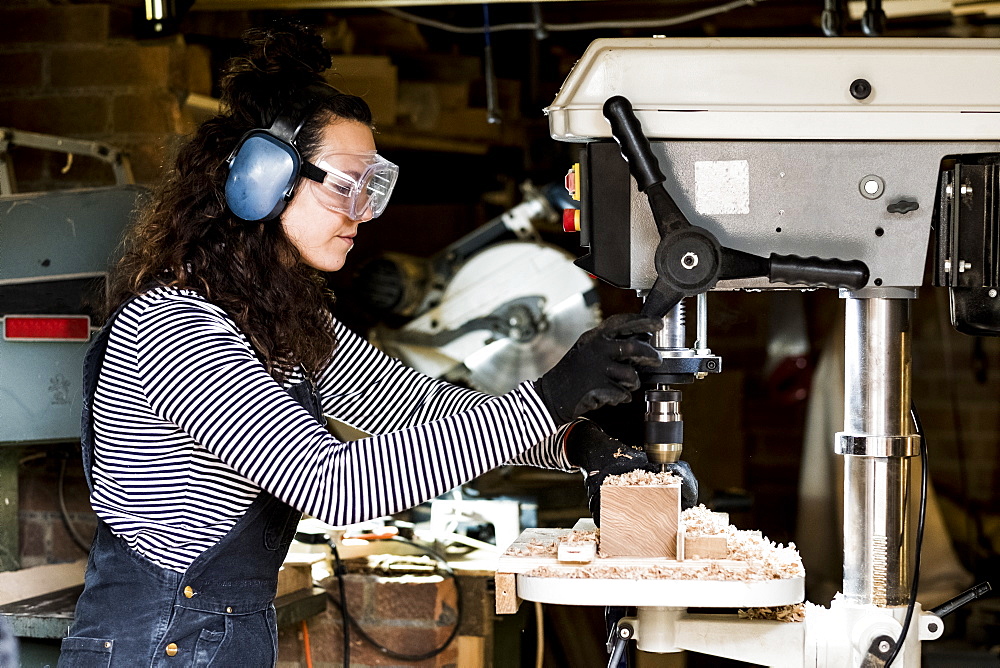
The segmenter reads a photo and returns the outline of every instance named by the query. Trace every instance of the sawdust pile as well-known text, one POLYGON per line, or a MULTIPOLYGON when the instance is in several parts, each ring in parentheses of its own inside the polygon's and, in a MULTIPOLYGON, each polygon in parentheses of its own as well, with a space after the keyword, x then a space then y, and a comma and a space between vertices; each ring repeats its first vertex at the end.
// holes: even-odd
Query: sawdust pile
POLYGON ((505 556, 529 557, 557 557, 558 551, 558 547, 556 539, 546 541, 535 538, 527 542, 512 544, 504 553, 505 556))
POLYGON ((685 537, 708 536, 722 535, 726 537, 728 552, 728 559, 744 562, 763 564, 766 571, 774 572, 773 579, 801 577, 805 574, 800 556, 794 543, 790 543, 787 547, 768 540, 758 531, 740 530, 728 523, 724 515, 711 512, 703 504, 681 512, 681 523, 685 528, 685 537))
POLYGON ((574 530, 562 535, 554 536, 550 539, 540 538, 533 538, 529 541, 513 544, 505 551, 504 556, 531 557, 546 557, 557 558, 559 545, 566 543, 572 544, 591 543, 597 543, 599 539, 599 529, 587 531, 574 530))
POLYGON ((685 528, 685 536, 690 537, 720 535, 728 535, 728 529, 735 529, 727 520, 725 515, 711 511, 702 504, 682 511, 680 518, 681 523, 685 528))
POLYGON ((663 564, 637 564, 633 565, 620 562, 615 564, 603 564, 599 563, 575 568, 569 568, 554 566, 540 566, 525 574, 534 577, 551 577, 581 579, 621 579, 644 580, 655 579, 678 580, 711 580, 751 582, 781 579, 772 568, 762 562, 740 563, 713 561, 706 563, 700 563, 695 567, 679 565, 675 566, 663 564))
POLYGON ((568 543, 572 544, 581 543, 597 543, 599 539, 599 529, 586 531, 584 530, 574 530, 569 533, 559 537, 556 542, 559 543, 568 543))
POLYGON ((738 615, 740 619, 760 620, 764 620, 794 623, 800 623, 805 621, 806 611, 804 602, 797 604, 775 607, 751 608, 744 610, 739 610, 738 615))
POLYGON ((657 472, 655 473, 643 470, 635 470, 630 472, 618 475, 608 475, 601 485, 614 486, 653 486, 680 485, 682 481, 680 477, 666 472, 657 472))

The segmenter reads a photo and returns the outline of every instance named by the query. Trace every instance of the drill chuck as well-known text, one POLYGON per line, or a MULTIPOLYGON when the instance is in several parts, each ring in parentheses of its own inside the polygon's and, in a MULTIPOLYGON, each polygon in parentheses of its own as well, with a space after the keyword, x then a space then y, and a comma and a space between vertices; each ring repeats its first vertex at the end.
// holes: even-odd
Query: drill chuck
POLYGON ((649 462, 657 464, 673 463, 680 459, 683 448, 683 421, 680 409, 681 391, 666 388, 646 391, 647 412, 645 418, 645 449, 649 462))

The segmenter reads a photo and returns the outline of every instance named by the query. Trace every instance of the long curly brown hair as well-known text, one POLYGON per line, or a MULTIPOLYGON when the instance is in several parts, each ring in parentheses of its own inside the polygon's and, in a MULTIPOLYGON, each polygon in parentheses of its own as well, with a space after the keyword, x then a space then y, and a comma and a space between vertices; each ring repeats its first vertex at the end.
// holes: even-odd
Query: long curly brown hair
MULTIPOLYGON (((113 271, 109 283, 109 309, 157 284, 192 289, 229 313, 257 350, 272 376, 281 381, 297 363, 309 374, 315 373, 332 355, 336 342, 327 317, 331 299, 318 272, 305 265, 278 220, 250 222, 239 219, 227 208, 223 189, 228 173, 226 160, 244 134, 253 129, 269 127, 291 96, 307 86, 324 81, 321 74, 332 62, 320 38, 305 27, 288 24, 268 29, 254 29, 244 34, 247 54, 229 60, 221 84, 223 113, 203 123, 179 151, 176 161, 127 235, 123 257, 113 271)), ((343 94, 330 97, 310 116, 295 142, 305 160, 315 159, 323 127, 338 118, 372 125, 370 107, 358 97, 343 94)))

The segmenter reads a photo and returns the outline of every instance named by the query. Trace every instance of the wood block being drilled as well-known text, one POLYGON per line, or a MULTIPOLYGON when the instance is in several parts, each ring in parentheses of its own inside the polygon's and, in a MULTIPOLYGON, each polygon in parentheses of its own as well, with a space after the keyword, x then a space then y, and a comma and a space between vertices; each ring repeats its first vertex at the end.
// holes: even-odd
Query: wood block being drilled
POLYGON ((677 537, 680 513, 680 483, 668 485, 601 485, 601 519, 599 553, 604 557, 651 557, 677 559, 677 537))

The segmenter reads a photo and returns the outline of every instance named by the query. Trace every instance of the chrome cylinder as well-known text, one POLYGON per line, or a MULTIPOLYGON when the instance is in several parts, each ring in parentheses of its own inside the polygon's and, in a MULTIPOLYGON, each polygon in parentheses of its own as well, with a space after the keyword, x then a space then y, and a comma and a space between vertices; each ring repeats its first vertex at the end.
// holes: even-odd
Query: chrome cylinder
POLYGON ((663 328, 659 331, 654 333, 652 340, 653 347, 660 349, 681 349, 686 348, 686 316, 684 300, 681 301, 663 317, 663 328))
POLYGON ((911 524, 910 461, 911 448, 886 449, 885 442, 913 443, 910 416, 910 340, 909 299, 861 298, 846 299, 844 432, 838 435, 838 451, 845 456, 844 509, 844 568, 843 591, 849 602, 883 607, 905 605, 910 594, 914 540, 911 524), (857 443, 881 444, 868 450, 858 448, 857 443), (843 444, 854 444, 851 450, 843 444))
POLYGON ((658 385, 655 389, 646 391, 647 411, 645 417, 645 442, 644 446, 649 462, 662 465, 679 461, 683 450, 683 419, 680 408, 681 392, 664 385, 658 385))

